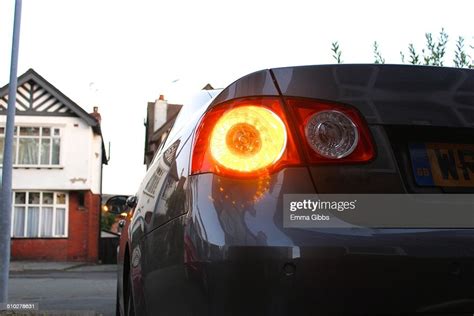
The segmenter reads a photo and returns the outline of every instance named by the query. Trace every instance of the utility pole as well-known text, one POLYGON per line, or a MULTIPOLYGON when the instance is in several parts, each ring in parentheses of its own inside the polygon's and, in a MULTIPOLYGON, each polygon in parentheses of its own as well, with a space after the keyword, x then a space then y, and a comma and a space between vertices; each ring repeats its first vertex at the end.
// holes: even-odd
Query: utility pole
POLYGON ((2 184, 0 200, 0 303, 7 303, 8 297, 9 266, 10 262, 10 244, 12 204, 12 194, 13 148, 14 123, 16 106, 17 78, 20 27, 22 0, 15 0, 15 7, 12 45, 10 75, 10 79, 8 97, 7 122, 6 123, 3 156, 2 184))

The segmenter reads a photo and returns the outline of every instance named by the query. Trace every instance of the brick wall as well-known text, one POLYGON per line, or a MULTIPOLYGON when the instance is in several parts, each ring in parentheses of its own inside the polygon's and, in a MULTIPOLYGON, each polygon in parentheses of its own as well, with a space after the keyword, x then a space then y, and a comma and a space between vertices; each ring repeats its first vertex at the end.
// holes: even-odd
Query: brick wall
POLYGON ((94 194, 90 191, 83 191, 84 197, 84 206, 81 207, 78 203, 79 191, 69 191, 69 213, 68 238, 12 238, 12 242, 11 255, 13 260, 40 260, 63 261, 80 261, 97 262, 98 258, 98 240, 99 228, 100 196, 94 194))

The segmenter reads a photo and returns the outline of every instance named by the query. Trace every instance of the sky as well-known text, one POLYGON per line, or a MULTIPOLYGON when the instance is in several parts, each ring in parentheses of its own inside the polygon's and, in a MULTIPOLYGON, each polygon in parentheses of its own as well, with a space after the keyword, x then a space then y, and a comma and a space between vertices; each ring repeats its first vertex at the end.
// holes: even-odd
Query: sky
MULTIPOLYGON (((376 39, 386 63, 400 63, 400 51, 407 53, 407 44, 412 43, 420 50, 425 45, 425 32, 439 33, 443 26, 450 37, 446 62, 450 66, 457 36, 463 36, 468 44, 474 45, 472 15, 474 4, 472 0, 451 2, 430 0, 360 1, 246 0, 233 1, 135 0, 23 0, 18 75, 32 68, 87 111, 92 112, 92 106, 98 106, 102 116, 102 128, 105 144, 111 148, 109 165, 104 167, 103 192, 110 194, 135 194, 146 170, 143 163, 146 110, 147 102, 154 101, 162 93, 169 102, 178 103, 188 94, 201 88, 208 83, 222 88, 246 74, 266 68, 302 65, 335 63, 330 49, 331 42, 338 41, 342 50, 342 58, 345 63, 373 63, 373 43, 376 39)), ((7 84, 9 79, 14 0, 0 0, 0 86, 7 84)))

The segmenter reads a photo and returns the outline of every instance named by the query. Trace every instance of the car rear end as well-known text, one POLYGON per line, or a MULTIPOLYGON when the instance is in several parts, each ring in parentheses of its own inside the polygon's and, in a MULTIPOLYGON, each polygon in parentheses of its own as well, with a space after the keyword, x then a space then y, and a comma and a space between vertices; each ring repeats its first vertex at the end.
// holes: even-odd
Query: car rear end
POLYGON ((188 278, 203 294, 206 301, 198 310, 215 315, 259 314, 280 315, 288 314, 311 315, 318 313, 387 314, 406 312, 472 312, 474 308, 474 244, 473 219, 469 215, 474 206, 474 70, 394 65, 328 65, 280 68, 256 72, 236 81, 217 96, 201 119, 193 138, 189 185, 189 204, 185 232, 185 264, 188 278), (378 205, 366 210, 363 221, 358 214, 346 217, 336 211, 331 214, 331 221, 325 222, 323 218, 311 218, 302 225, 289 223, 289 202, 303 202, 302 197, 333 196, 379 201, 378 205), (416 207, 407 204, 406 195, 416 200, 416 207), (405 206, 398 217, 396 203, 405 206))

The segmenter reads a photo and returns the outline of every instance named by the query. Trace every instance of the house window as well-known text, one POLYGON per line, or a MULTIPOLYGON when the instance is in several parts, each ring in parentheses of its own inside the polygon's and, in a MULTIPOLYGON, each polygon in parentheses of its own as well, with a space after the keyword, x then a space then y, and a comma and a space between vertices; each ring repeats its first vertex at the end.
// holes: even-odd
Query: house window
POLYGON ((67 237, 67 226, 68 214, 67 210, 68 194, 61 192, 14 192, 14 198, 12 228, 12 237, 19 237, 36 238, 47 237, 67 237))
MULTIPOLYGON (((46 127, 36 127, 16 126, 14 133, 14 141, 13 145, 14 159, 13 161, 14 165, 27 166, 52 166, 60 164, 60 145, 61 141, 60 128, 46 127)), ((0 144, 3 148, 5 127, 0 127, 0 144)), ((0 158, 0 163, 3 163, 3 154, 0 158)))

